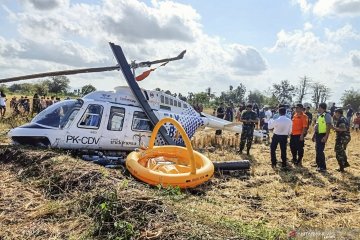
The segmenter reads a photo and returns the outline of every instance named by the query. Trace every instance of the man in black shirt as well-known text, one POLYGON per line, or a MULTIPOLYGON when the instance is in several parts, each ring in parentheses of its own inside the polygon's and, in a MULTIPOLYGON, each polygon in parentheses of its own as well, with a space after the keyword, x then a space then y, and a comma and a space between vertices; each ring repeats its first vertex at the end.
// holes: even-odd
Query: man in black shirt
POLYGON ((256 113, 252 109, 252 105, 250 104, 246 106, 246 111, 243 111, 240 121, 244 123, 243 124, 241 136, 240 148, 239 152, 241 155, 246 143, 247 149, 247 155, 250 155, 250 149, 252 144, 255 125, 257 122, 258 124, 258 118, 256 113))
POLYGON ((335 103, 333 103, 332 107, 330 109, 330 115, 333 116, 334 116, 334 115, 336 108, 335 103))

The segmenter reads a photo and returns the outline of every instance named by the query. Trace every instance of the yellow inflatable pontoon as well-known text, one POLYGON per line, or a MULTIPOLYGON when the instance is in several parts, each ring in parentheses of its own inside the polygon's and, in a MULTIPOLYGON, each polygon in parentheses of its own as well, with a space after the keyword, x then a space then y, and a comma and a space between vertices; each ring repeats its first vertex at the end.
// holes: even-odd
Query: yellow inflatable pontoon
POLYGON ((156 125, 150 139, 148 149, 132 152, 128 156, 126 160, 126 166, 127 168, 133 176, 151 185, 174 186, 178 186, 181 188, 191 188, 203 183, 211 178, 214 172, 214 167, 212 162, 205 156, 193 150, 191 143, 182 126, 175 120, 171 118, 164 118, 156 125), (182 135, 186 147, 174 146, 154 146, 155 139, 158 131, 163 124, 168 122, 172 123, 182 135))

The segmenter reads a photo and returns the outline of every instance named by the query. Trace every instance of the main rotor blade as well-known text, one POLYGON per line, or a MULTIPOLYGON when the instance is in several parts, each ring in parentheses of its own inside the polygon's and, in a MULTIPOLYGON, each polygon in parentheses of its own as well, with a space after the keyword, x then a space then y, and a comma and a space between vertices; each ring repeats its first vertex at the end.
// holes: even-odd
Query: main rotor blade
POLYGON ((0 79, 0 83, 4 83, 17 81, 31 79, 47 77, 65 75, 71 75, 83 73, 87 73, 100 72, 118 70, 120 69, 119 66, 113 66, 109 67, 105 67, 89 68, 70 70, 56 71, 52 72, 48 72, 36 74, 27 75, 9 78, 0 79))
POLYGON ((138 63, 132 64, 131 66, 132 68, 145 67, 151 67, 151 65, 161 63, 172 61, 184 59, 183 58, 186 52, 186 50, 183 50, 178 56, 171 58, 162 59, 153 61, 146 61, 138 63))

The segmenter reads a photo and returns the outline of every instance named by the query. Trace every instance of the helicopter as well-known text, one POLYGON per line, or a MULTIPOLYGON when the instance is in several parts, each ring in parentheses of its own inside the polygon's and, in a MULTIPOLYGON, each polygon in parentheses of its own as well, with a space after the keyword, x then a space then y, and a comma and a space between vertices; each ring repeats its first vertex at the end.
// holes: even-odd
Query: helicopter
MULTIPOLYGON (((148 144, 153 128, 160 119, 167 117, 175 118, 184 128, 189 138, 193 136, 197 130, 205 127, 226 130, 241 134, 242 128, 241 124, 227 121, 205 113, 199 113, 188 103, 180 99, 160 91, 141 89, 138 84, 135 77, 135 69, 139 67, 149 67, 154 64, 163 63, 182 59, 186 51, 173 58, 164 59, 137 63, 133 61, 129 64, 120 46, 113 43, 109 43, 118 65, 109 67, 89 68, 36 74, 10 78, 0 79, 0 83, 24 80, 42 77, 117 70, 121 71, 129 86, 116 87, 114 91, 94 91, 78 99, 60 101, 43 110, 33 118, 31 122, 9 131, 8 135, 11 139, 13 144, 43 146, 64 149, 129 152, 148 144)), ((176 128, 171 124, 166 124, 160 130, 156 141, 157 145, 169 144, 174 145, 183 145, 182 137, 178 133, 176 128)), ((266 132, 256 129, 253 134, 257 137, 264 138, 266 132)))

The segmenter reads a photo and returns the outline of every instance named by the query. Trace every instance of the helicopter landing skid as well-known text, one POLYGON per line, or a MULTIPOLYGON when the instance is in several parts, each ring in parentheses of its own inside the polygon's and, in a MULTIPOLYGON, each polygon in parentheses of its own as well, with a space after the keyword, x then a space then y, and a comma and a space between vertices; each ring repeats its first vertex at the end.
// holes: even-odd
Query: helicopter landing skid
POLYGON ((126 156, 127 156, 127 152, 120 152, 108 151, 100 152, 102 151, 97 151, 89 152, 83 151, 79 154, 78 152, 77 154, 80 155, 83 160, 97 164, 109 168, 119 169, 124 169, 126 156))

